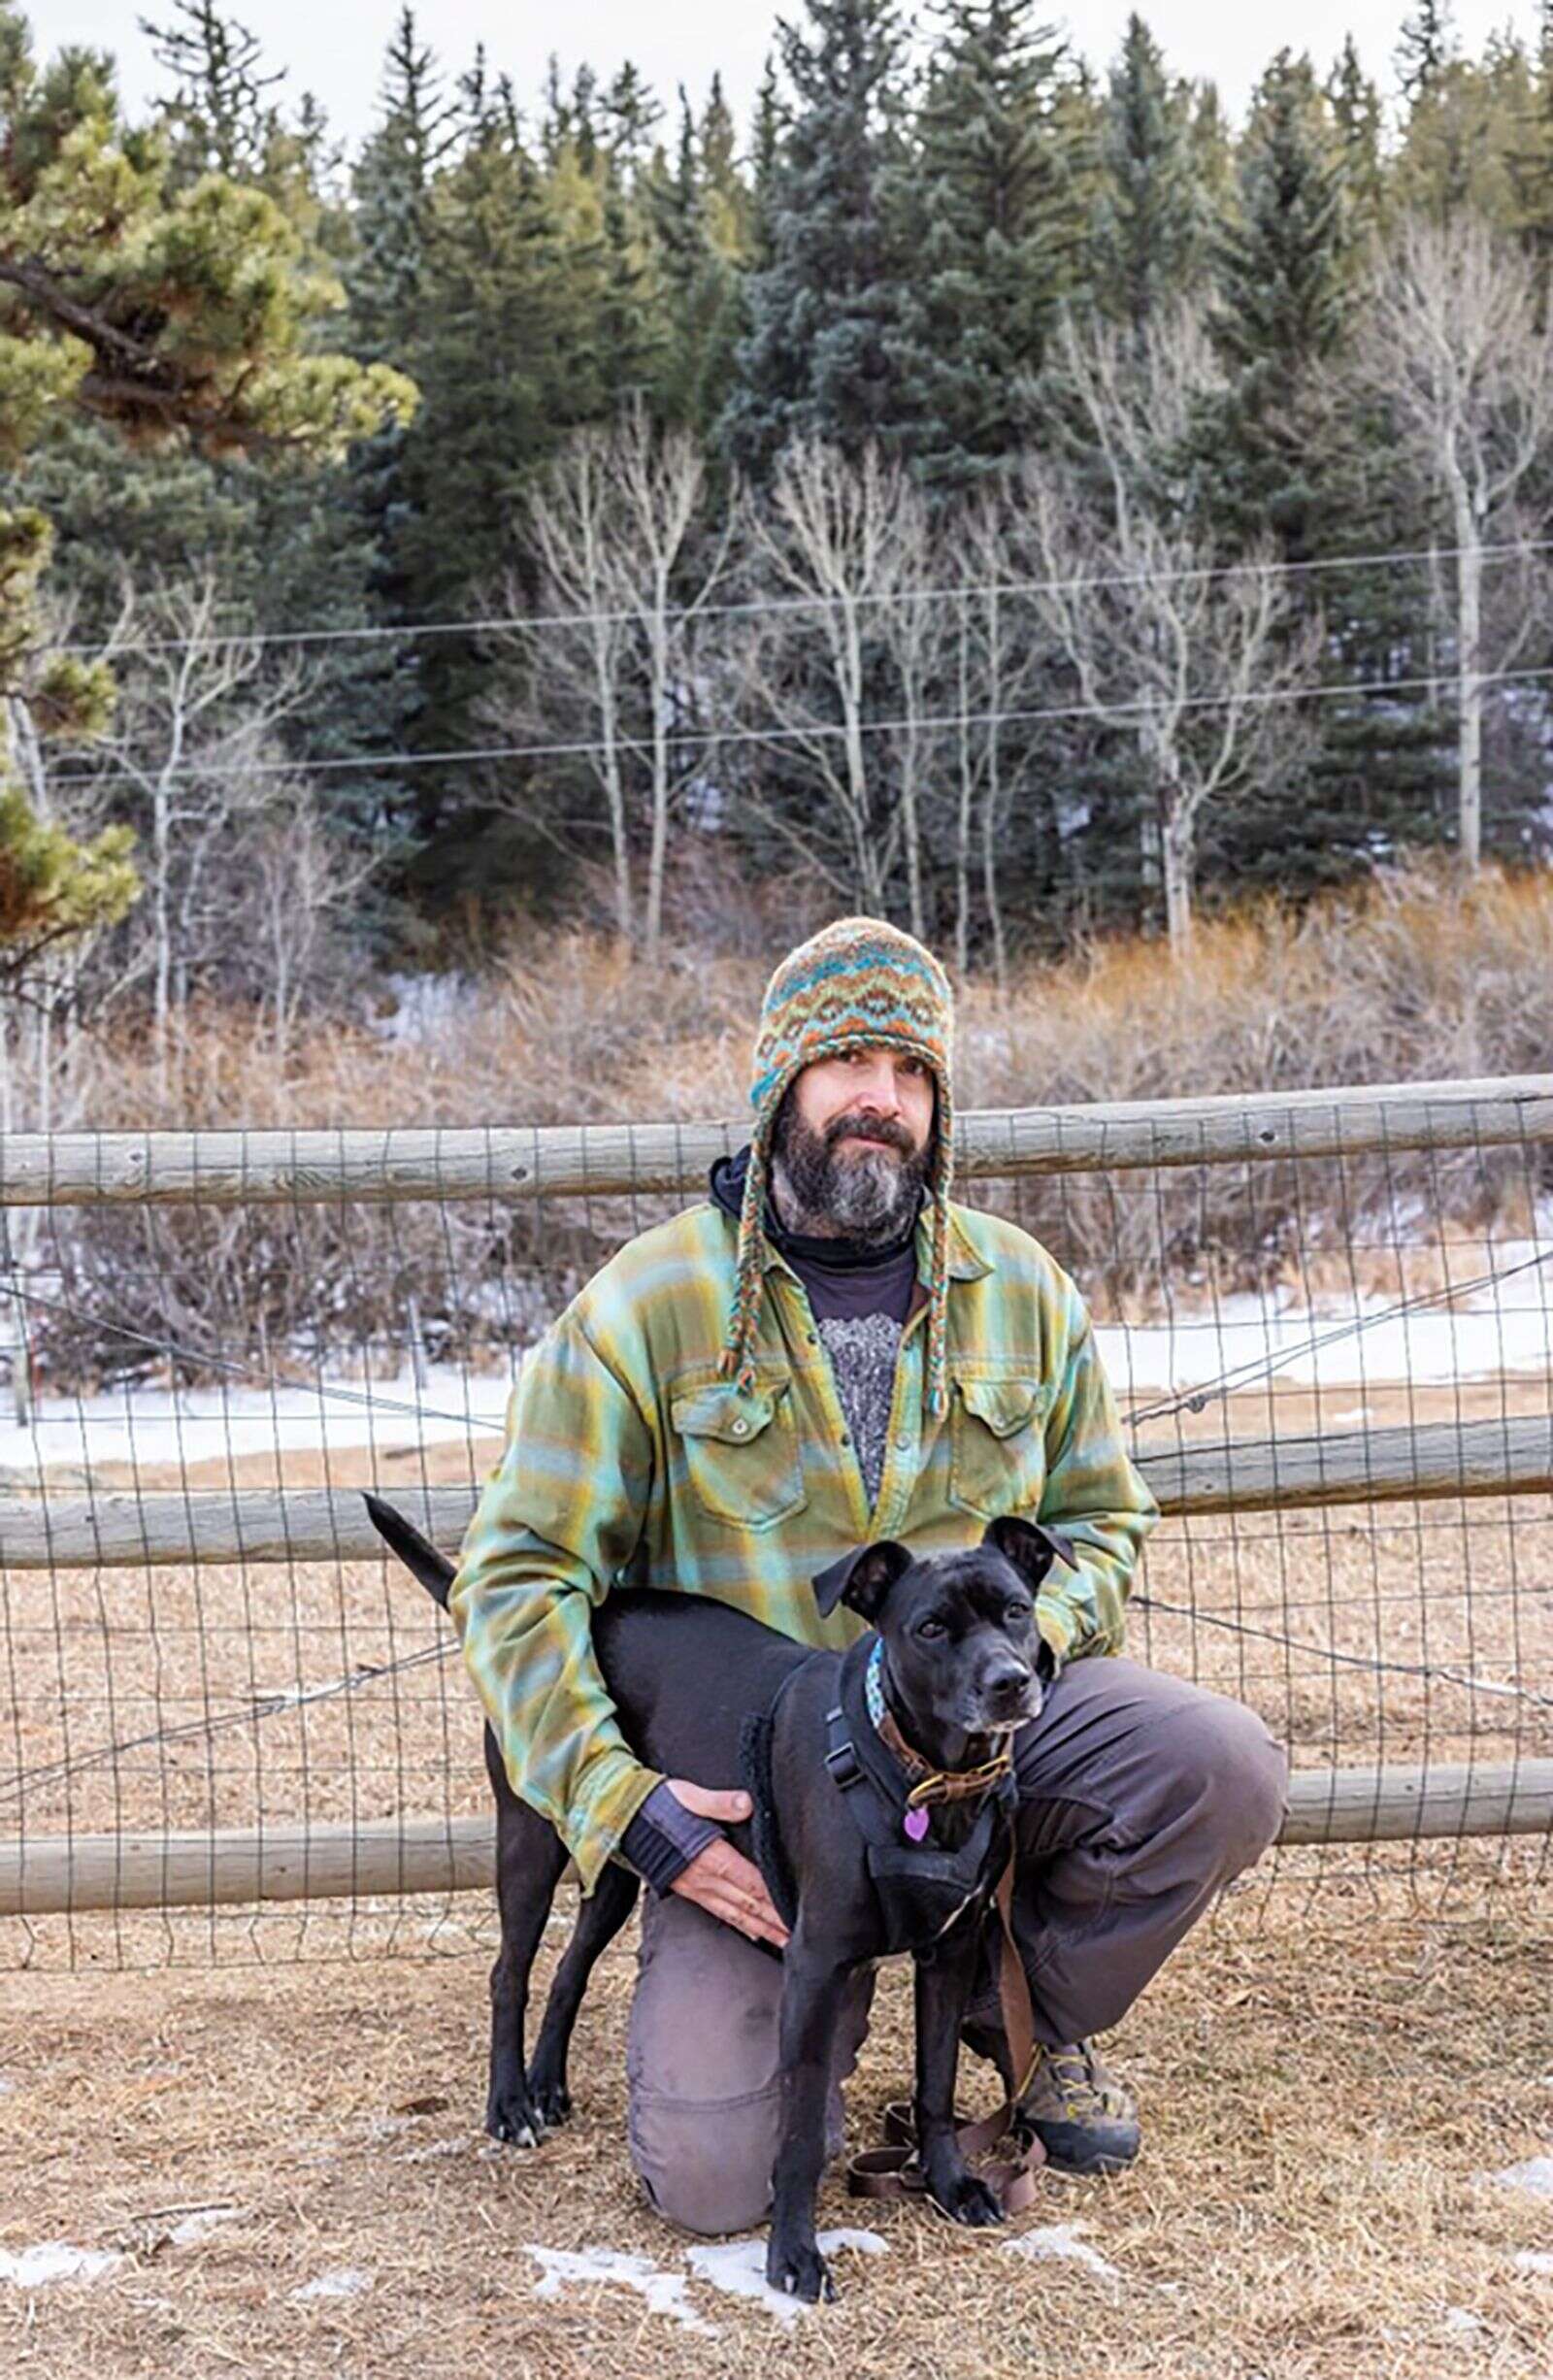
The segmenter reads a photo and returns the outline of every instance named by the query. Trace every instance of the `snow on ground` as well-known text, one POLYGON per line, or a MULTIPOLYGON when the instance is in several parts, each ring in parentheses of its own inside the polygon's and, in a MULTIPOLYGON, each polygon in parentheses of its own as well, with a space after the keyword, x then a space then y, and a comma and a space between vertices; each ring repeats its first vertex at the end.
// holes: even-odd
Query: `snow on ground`
POLYGON ((1424 1384, 1553 1369, 1553 1246, 1545 1262, 1502 1286, 1497 1304, 1463 1300, 1454 1307, 1397 1312, 1397 1301, 1373 1300, 1344 1310, 1315 1311, 1275 1295, 1226 1297, 1213 1311, 1178 1307, 1166 1322, 1135 1326, 1098 1325, 1095 1336, 1108 1375, 1118 1393, 1189 1389, 1245 1372, 1248 1381, 1269 1371, 1282 1385, 1369 1388, 1390 1380, 1424 1384))
MULTIPOLYGON (((1315 1311, 1280 1293, 1228 1297, 1209 1307, 1181 1303, 1158 1323, 1099 1325, 1095 1335, 1109 1377, 1118 1394, 1173 1393, 1272 1376, 1285 1385, 1368 1391, 1384 1382, 1445 1383, 1468 1378, 1553 1372, 1553 1219, 1541 1239, 1495 1245, 1493 1266, 1526 1268, 1496 1286, 1462 1295, 1455 1306, 1399 1311, 1397 1300, 1376 1299, 1315 1311)), ((390 1381, 325 1377, 313 1386, 217 1386, 178 1392, 141 1387, 84 1399, 40 1397, 30 1431, 0 1420, 0 1479, 42 1470, 171 1466, 288 1450, 371 1448, 378 1457, 412 1454, 424 1445, 501 1434, 511 1380, 439 1365, 418 1387, 409 1371, 390 1381)), ((1362 1405, 1340 1417, 1343 1426, 1362 1427, 1367 1412, 1362 1405)))
POLYGON ((642 2294, 648 2311, 667 2315, 686 2329, 715 2336, 715 2327, 701 2319, 687 2300, 687 2277, 665 2270, 644 2257, 600 2247, 573 2252, 527 2244, 524 2251, 544 2267, 544 2278, 536 2284, 535 2295, 542 2297, 557 2297, 565 2288, 606 2283, 628 2287, 642 2294))
POLYGON ((148 1467, 250 1456, 278 1450, 372 1448, 380 1455, 502 1430, 510 1385, 506 1378, 437 1367, 418 1389, 410 1372, 391 1380, 324 1380, 314 1387, 214 1387, 173 1392, 143 1387, 83 1399, 46 1397, 36 1401, 34 1430, 0 1424, 0 1474, 42 1467, 128 1465, 148 1467))
POLYGON ((1515 2254, 1513 2261, 1516 2269, 1525 2272, 1553 2277, 1553 2253, 1534 2250, 1522 2250, 1515 2254))
POLYGON ((1540 2198, 1553 2198, 1553 2154, 1544 2154, 1494 2173, 1482 2175, 1476 2178, 1540 2198))
POLYGON ((0 2251, 0 2284, 8 2283, 28 2290, 59 2282, 97 2279, 123 2261, 118 2253, 84 2249, 59 2241, 50 2241, 16 2252, 0 2251))
MULTIPOLYGON (((782 2324, 790 2327, 807 2308, 804 2303, 771 2288, 765 2278, 767 2240, 764 2234, 701 2245, 686 2251, 687 2261, 697 2277, 723 2293, 758 2303, 782 2324)), ((843 2228, 817 2233, 817 2247, 826 2259, 848 2249, 870 2256, 887 2252, 887 2241, 873 2231, 843 2228)))
POLYGON ((361 2295, 372 2286, 373 2275, 358 2269, 347 2267, 334 2267, 326 2270, 289 2293, 292 2300, 296 2302, 345 2298, 361 2295))
POLYGON ((1079 2236, 1080 2227, 1075 2224, 1060 2224, 1031 2230, 1006 2243, 1007 2252, 1034 2261, 1060 2260, 1075 2262, 1099 2278, 1119 2286, 1122 2279, 1119 2271, 1079 2236))

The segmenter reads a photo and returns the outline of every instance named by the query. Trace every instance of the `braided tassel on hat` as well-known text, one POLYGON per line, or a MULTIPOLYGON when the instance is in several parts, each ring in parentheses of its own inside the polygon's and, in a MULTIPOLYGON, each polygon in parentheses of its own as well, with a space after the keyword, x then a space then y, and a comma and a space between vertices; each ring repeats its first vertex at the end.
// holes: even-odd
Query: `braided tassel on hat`
POLYGON ((763 1285, 761 1227, 768 1193, 772 1130, 785 1091, 807 1065, 859 1046, 893 1046, 916 1056, 931 1069, 937 1086, 935 1165, 931 1183, 930 1270, 923 1401, 930 1414, 942 1415, 947 1407, 946 1319, 948 1244, 954 1128, 950 1076, 952 1053, 952 994, 942 965, 913 937, 881 921, 851 916, 823 929, 779 964, 765 994, 755 1046, 751 1095, 754 1122, 738 1236, 736 1285, 720 1370, 746 1392, 754 1385, 753 1348, 763 1285))

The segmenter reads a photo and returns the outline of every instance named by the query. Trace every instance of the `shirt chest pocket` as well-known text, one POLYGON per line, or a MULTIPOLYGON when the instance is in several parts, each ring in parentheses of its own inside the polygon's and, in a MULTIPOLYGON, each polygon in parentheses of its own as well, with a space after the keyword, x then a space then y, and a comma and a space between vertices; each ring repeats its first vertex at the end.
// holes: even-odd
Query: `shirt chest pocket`
POLYGON ((951 1429, 950 1503, 985 1520, 1038 1507, 1045 1481, 1044 1419, 1050 1396, 1045 1384, 1028 1379, 958 1378, 954 1384, 951 1429))
POLYGON ((673 1397, 670 1419, 698 1511, 715 1521, 746 1530, 765 1530, 802 1510, 807 1502, 796 1425, 791 1405, 789 1379, 758 1384, 753 1393, 741 1394, 732 1382, 718 1381, 673 1397))

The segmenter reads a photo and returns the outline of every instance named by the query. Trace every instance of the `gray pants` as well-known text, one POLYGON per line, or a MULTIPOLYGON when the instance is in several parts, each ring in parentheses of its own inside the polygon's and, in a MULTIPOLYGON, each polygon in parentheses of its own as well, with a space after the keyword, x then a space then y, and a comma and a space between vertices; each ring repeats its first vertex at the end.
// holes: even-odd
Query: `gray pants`
MULTIPOLYGON (((1056 2046, 1115 2025, 1223 1884, 1253 1863, 1276 1834, 1283 1814, 1287 1763, 1259 1719, 1241 1704, 1124 1659, 1086 1658, 1067 1669, 1016 1746, 1020 1802, 1015 1921, 1041 2037, 1056 2046)), ((746 2230, 765 2219, 781 2115, 776 2035, 781 1966, 738 1934, 678 1896, 646 1897, 628 2046, 629 2129, 632 2163, 655 2207, 670 2220, 698 2234, 746 2230)), ((828 2144, 833 2155, 842 2144, 841 2093, 867 2033, 873 1975, 856 1977, 839 2023, 828 2144)), ((996 2020, 996 2000, 976 2013, 996 2020)))

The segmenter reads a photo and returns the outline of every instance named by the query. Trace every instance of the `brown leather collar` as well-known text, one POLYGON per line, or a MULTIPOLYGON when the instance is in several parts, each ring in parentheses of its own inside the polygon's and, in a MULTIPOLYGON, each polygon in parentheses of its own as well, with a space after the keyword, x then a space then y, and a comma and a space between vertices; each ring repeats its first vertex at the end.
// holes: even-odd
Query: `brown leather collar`
POLYGON ((876 1726, 876 1735, 909 1779, 913 1779, 907 1796, 907 1808, 915 1809, 984 1796, 1004 1779, 1011 1768, 1011 1749, 1008 1747, 994 1759, 969 1770, 937 1771, 907 1742, 887 1706, 876 1726))

